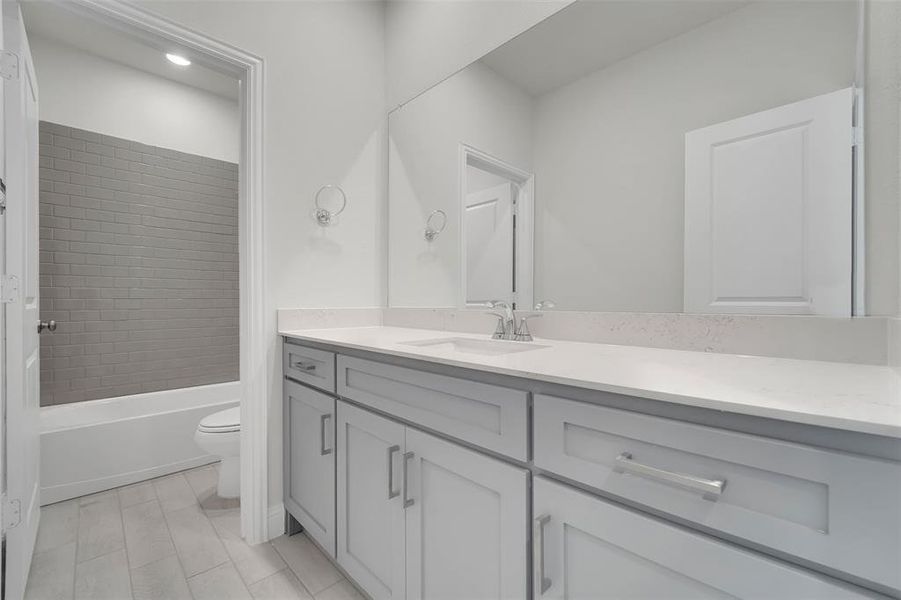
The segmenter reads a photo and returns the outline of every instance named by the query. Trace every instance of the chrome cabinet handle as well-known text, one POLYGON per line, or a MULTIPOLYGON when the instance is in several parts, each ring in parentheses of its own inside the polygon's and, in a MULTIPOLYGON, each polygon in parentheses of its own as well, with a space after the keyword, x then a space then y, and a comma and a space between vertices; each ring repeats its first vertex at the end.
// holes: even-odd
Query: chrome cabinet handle
POLYGON ((321 455, 327 455, 332 452, 332 448, 326 447, 326 422, 331 419, 332 415, 330 413, 326 413, 320 416, 320 434, 321 438, 320 451, 321 455))
POLYGON ((537 595, 542 595, 551 587, 552 583, 551 579, 545 576, 544 533, 544 527, 550 520, 550 515, 546 514, 542 514, 534 519, 533 526, 533 554, 535 563, 534 574, 534 589, 537 595))
POLYGON ((414 458, 415 454, 412 452, 407 452, 403 454, 403 466, 402 470, 403 478, 403 508, 408 508, 414 504, 414 500, 410 498, 408 492, 409 492, 408 481, 409 483, 408 468, 409 460, 414 458))
POLYGON ((621 473, 627 473, 666 483, 684 487, 702 494, 705 499, 715 500, 722 495, 726 482, 725 480, 706 479, 694 476, 664 470, 633 461, 631 453, 623 451, 615 460, 614 471, 621 473))
POLYGON ((40 333, 46 329, 51 332, 55 332, 57 328, 57 324, 55 320, 50 320, 45 322, 43 321, 38 321, 37 328, 37 332, 40 333))
POLYGON ((317 367, 315 363, 309 363, 301 361, 298 361, 292 364, 292 368, 303 371, 310 372, 315 371, 317 367))
POLYGON ((394 445, 387 449, 387 461, 388 465, 387 472, 388 473, 387 477, 388 499, 392 499, 396 497, 400 494, 400 491, 395 491, 393 487, 393 458, 394 454, 400 450, 400 446, 394 445))

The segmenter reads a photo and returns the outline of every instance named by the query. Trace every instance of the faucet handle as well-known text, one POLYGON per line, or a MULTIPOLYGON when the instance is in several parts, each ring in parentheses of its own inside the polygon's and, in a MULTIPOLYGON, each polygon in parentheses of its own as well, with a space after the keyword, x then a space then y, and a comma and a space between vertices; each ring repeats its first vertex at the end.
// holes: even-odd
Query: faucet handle
POLYGON ((505 339, 506 333, 506 328, 505 324, 506 318, 504 314, 489 311, 484 314, 486 314, 494 316, 498 319, 495 331, 492 336, 492 339, 505 339))
POLYGON ((544 310, 551 309, 555 308, 555 302, 551 300, 544 300, 539 302, 534 305, 534 310, 544 310))
POLYGON ((540 318, 544 316, 543 314, 530 314, 528 315, 523 315, 520 320, 520 323, 516 331, 514 338, 517 341, 522 341, 531 342, 533 339, 528 326, 528 319, 540 318))

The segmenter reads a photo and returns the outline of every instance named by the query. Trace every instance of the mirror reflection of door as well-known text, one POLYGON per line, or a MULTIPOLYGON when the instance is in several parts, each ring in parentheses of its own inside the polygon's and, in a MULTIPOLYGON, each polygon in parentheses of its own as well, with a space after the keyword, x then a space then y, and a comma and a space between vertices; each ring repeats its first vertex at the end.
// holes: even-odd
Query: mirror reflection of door
MULTIPOLYGON (((466 304, 500 300, 512 304, 515 292, 514 261, 514 219, 515 187, 510 181, 466 194, 464 213, 465 224, 466 288, 466 304)), ((479 170, 469 166, 469 170, 479 170)))

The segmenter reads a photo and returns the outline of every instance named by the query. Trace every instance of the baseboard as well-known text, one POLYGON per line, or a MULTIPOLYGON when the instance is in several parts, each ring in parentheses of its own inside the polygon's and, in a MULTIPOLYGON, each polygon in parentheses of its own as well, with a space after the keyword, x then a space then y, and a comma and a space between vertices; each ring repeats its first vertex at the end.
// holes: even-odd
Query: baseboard
POLYGON ((283 502, 269 508, 267 528, 268 536, 269 540, 279 537, 285 533, 285 510, 283 502))
POLYGON ((186 460, 132 472, 120 473, 110 476, 89 480, 68 483, 42 488, 40 494, 40 502, 42 506, 135 483, 181 471, 217 462, 218 457, 211 455, 203 455, 186 460))

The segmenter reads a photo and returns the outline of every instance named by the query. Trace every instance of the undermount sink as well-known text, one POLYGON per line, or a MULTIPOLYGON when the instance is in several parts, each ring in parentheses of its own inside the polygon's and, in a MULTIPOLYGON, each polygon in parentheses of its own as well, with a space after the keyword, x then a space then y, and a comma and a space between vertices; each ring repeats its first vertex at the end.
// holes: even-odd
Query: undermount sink
POLYGON ((545 348, 549 346, 528 342, 523 342, 487 339, 479 339, 458 337, 432 339, 401 342, 402 345, 430 348, 454 350, 458 352, 481 355, 501 355, 519 353, 545 348))

